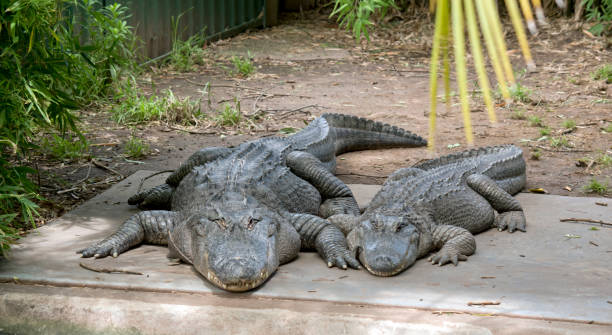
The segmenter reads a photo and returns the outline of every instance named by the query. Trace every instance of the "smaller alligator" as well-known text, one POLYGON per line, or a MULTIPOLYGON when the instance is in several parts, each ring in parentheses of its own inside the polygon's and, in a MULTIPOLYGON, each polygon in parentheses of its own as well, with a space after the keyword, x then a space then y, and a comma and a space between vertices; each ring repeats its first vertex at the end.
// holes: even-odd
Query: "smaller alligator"
POLYGON ((352 214, 359 215, 359 209, 350 189, 334 175, 336 156, 344 152, 380 148, 425 146, 427 142, 419 136, 387 124, 341 114, 324 114, 301 131, 288 137, 270 137, 244 143, 234 148, 205 148, 195 153, 161 185, 131 197, 127 202, 147 208, 166 209, 144 211, 129 218, 115 233, 103 240, 79 251, 83 257, 117 256, 132 247, 145 243, 168 245, 171 255, 193 265, 196 270, 216 286, 229 291, 245 291, 259 286, 276 271, 279 265, 290 261, 297 256, 300 248, 316 249, 328 266, 359 267, 359 262, 349 253, 343 233, 324 218, 334 215, 352 214))
POLYGON ((350 249, 370 273, 380 276, 391 276, 399 273, 410 266, 419 258, 438 250, 429 260, 434 264, 443 265, 450 262, 456 265, 475 252, 477 246, 473 235, 495 226, 501 231, 507 228, 510 233, 516 230, 525 231, 526 222, 520 203, 511 196, 517 193, 525 186, 525 162, 520 148, 512 145, 480 148, 452 154, 396 171, 390 176, 364 213, 358 217, 340 214, 329 219, 347 234, 347 241, 350 249), (500 214, 495 216, 495 210, 500 214))

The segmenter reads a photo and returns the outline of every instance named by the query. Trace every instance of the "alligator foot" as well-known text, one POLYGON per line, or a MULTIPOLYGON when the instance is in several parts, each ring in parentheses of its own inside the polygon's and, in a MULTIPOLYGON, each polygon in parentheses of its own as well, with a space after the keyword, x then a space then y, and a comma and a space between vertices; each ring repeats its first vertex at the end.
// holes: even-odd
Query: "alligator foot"
POLYGON ((493 225, 500 231, 507 229, 511 233, 517 230, 521 231, 526 232, 526 220, 523 211, 507 211, 499 214, 495 219, 493 225))
POLYGON ((466 261, 468 258, 468 256, 463 254, 455 248, 451 246, 445 246, 439 251, 427 259, 433 264, 437 264, 441 266, 451 262, 456 266, 459 261, 466 261))
POLYGON ((348 249, 344 235, 338 228, 332 225, 328 225, 321 230, 317 237, 316 244, 316 248, 319 253, 327 263, 328 267, 331 267, 335 266, 339 268, 345 269, 349 266, 356 269, 362 268, 359 263, 348 249))

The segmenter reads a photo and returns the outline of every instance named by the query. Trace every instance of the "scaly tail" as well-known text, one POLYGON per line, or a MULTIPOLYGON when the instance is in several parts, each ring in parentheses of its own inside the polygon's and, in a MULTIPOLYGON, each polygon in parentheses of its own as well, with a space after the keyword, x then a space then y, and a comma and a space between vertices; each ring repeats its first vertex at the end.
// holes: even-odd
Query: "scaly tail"
POLYGON ((427 141, 419 136, 403 129, 387 124, 367 119, 354 116, 339 114, 324 114, 322 116, 333 130, 335 134, 335 154, 338 155, 344 152, 375 149, 406 147, 418 147, 427 145, 427 141))

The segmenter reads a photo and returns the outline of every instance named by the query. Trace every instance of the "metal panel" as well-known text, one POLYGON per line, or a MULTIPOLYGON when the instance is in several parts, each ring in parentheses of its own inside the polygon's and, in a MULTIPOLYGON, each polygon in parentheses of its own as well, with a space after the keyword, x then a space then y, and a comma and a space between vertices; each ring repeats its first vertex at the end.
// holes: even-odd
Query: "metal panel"
MULTIPOLYGON (((249 27, 264 25, 266 0, 115 0, 103 0, 102 4, 117 2, 128 7, 130 16, 127 23, 134 28, 136 34, 143 43, 142 55, 146 58, 153 58, 165 54, 171 50, 173 29, 172 24, 172 18, 177 19, 181 15, 178 26, 178 30, 181 34, 182 40, 204 31, 207 40, 222 38, 238 33, 249 27)), ((68 12, 73 15, 77 14, 69 9, 68 12)))

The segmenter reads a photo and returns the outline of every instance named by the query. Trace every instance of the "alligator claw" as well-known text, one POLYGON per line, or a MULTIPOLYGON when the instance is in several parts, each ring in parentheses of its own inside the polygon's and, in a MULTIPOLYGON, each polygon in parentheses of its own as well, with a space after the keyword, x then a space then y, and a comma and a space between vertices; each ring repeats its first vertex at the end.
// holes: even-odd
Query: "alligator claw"
POLYGON ((347 269, 349 266, 356 269, 360 268, 359 263, 348 249, 344 236, 338 228, 332 225, 329 225, 322 230, 317 237, 317 242, 316 247, 319 253, 326 261, 329 268, 335 266, 342 269, 347 269))
POLYGON ((466 261, 469 257, 449 248, 444 248, 427 259, 433 264, 437 264, 441 266, 452 262, 456 267, 460 261, 466 261))
POLYGON ((499 214, 495 219, 494 224, 500 232, 506 229, 511 233, 517 230, 521 231, 526 232, 526 220, 522 211, 510 211, 499 214))

